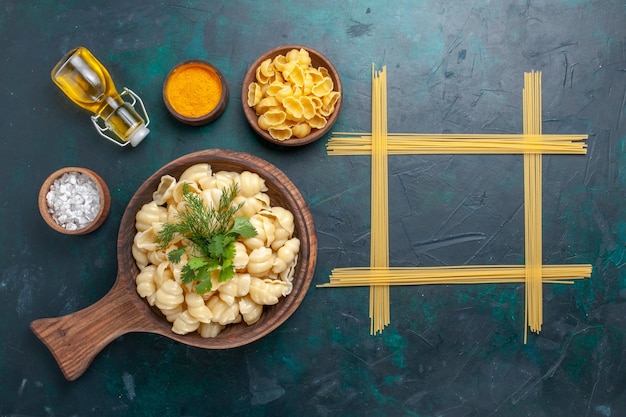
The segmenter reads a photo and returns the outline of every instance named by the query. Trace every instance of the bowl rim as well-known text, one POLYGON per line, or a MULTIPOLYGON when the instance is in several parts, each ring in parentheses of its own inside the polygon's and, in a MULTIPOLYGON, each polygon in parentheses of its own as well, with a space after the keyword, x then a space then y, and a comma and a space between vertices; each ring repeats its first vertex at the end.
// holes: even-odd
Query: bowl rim
POLYGON ((317 258, 317 239, 315 225, 308 204, 293 182, 277 167, 264 159, 247 153, 223 149, 210 149, 195 152, 179 157, 164 165, 148 177, 138 188, 126 207, 120 223, 117 243, 118 277, 114 285, 124 287, 131 301, 145 318, 147 331, 157 333, 187 345, 207 349, 230 349, 251 343, 267 335, 283 324, 299 307, 304 299, 313 280, 317 258), (301 251, 294 277, 294 291, 286 297, 281 298, 280 303, 270 306, 264 306, 264 312, 260 321, 252 325, 238 324, 228 325, 216 338, 202 338, 196 331, 182 336, 171 331, 171 325, 163 315, 137 294, 135 278, 139 271, 132 254, 132 242, 136 233, 135 222, 136 213, 142 205, 148 202, 163 175, 172 175, 178 178, 185 169, 197 163, 209 163, 212 167, 218 165, 233 164, 235 168, 244 165, 240 172, 247 170, 257 173, 268 182, 275 184, 277 191, 285 201, 289 201, 299 211, 293 212, 295 225, 301 240, 301 251), (232 335, 228 330, 228 326, 246 326, 245 335, 232 335), (268 310, 276 313, 273 321, 264 321, 263 316, 268 314, 268 310), (296 285, 296 279, 300 280, 296 285))
POLYGON ((307 145, 322 138, 332 127, 335 123, 339 115, 342 106, 343 96, 343 89, 339 73, 331 60, 318 50, 309 46, 298 44, 285 44, 273 48, 260 55, 249 67, 244 76, 242 83, 241 101, 244 114, 251 128, 261 137, 268 142, 282 146, 291 147, 307 145), (340 92, 339 99, 335 105, 335 109, 328 119, 325 127, 321 129, 312 129, 310 134, 302 138, 293 137, 287 140, 282 141, 275 139, 266 131, 260 128, 256 122, 257 116, 255 110, 247 105, 249 80, 254 80, 256 69, 262 62, 268 58, 273 57, 283 52, 287 52, 293 49, 304 49, 308 51, 310 55, 314 55, 324 62, 324 67, 330 72, 334 85, 334 90, 340 92))
POLYGON ((87 168, 74 166, 68 166, 57 170, 52 173, 45 179, 40 188, 38 196, 38 205, 41 216, 48 226, 60 233, 68 235, 83 235, 92 232, 101 226, 109 214, 111 201, 110 192, 102 177, 92 170, 87 168), (94 182, 99 193, 101 202, 99 210, 93 221, 84 227, 76 230, 68 230, 56 222, 48 210, 49 208, 46 197, 49 190, 54 182, 65 174, 71 172, 78 172, 86 175, 94 182))
POLYGON ((199 59, 193 59, 180 62, 169 71, 164 79, 162 87, 162 99, 166 108, 171 115, 178 120, 186 124, 194 126, 200 126, 208 124, 214 121, 221 116, 227 106, 229 95, 229 91, 228 84, 224 75, 215 65, 207 61, 199 59), (214 109, 208 113, 197 117, 191 117, 183 115, 174 109, 169 100, 166 90, 171 77, 177 72, 186 67, 192 66, 199 66, 215 73, 220 81, 222 88, 220 99, 214 109))

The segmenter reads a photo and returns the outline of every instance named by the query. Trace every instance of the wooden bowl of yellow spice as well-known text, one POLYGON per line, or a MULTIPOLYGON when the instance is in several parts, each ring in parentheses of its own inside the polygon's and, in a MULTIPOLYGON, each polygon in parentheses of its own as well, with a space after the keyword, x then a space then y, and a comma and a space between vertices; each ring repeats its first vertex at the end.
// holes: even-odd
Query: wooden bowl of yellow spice
POLYGON ((207 62, 199 60, 193 60, 181 63, 174 67, 166 76, 163 87, 163 97, 164 103, 169 112, 178 120, 184 123, 195 126, 205 125, 214 121, 222 114, 226 107, 228 99, 228 87, 225 79, 221 72, 214 66, 207 62))

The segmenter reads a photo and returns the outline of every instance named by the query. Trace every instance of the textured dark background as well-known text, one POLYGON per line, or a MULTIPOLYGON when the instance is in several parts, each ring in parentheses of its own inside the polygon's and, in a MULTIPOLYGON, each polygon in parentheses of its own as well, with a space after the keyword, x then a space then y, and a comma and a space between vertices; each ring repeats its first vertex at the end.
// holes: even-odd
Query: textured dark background
MULTIPOLYGON (((9 416, 497 416, 626 416, 626 229, 625 188, 626 7, 622 1, 543 0, 469 1, 170 1, 0 1, 0 133, 3 186, 0 207, 0 416, 9 416), (128 201, 145 178, 173 158, 204 148, 227 148, 255 154, 277 165, 296 183, 312 208, 320 241, 314 285, 326 283, 332 267, 369 265, 369 159, 365 157, 328 157, 324 148, 328 138, 298 149, 280 149, 261 143, 244 121, 239 94, 245 70, 264 51, 286 43, 300 43, 322 51, 335 63, 344 84, 344 106, 334 131, 369 131, 371 63, 388 66, 389 128, 392 132, 521 133, 521 91, 524 71, 543 71, 543 133, 580 133, 590 135, 587 156, 544 156, 544 263, 593 263, 593 279, 570 286, 544 285, 544 329, 523 345, 524 289, 522 285, 442 286, 392 288, 391 295, 392 322, 382 335, 369 336, 368 289, 311 289, 298 311, 278 330, 251 345, 227 351, 203 351, 151 334, 129 334, 108 345, 79 380, 67 383, 48 350, 29 330, 31 320, 74 312, 99 300, 110 289, 117 272, 115 245, 119 222, 128 201), (65 52, 77 45, 85 45, 108 67, 118 87, 127 86, 143 97, 150 115, 152 134, 136 149, 119 148, 97 136, 86 113, 74 106, 51 82, 49 71, 65 52), (63 236, 46 227, 37 210, 37 192, 46 175, 62 166, 90 167, 106 179, 112 195, 111 215, 98 231, 82 237, 63 236), (191 128, 169 117, 160 97, 164 76, 178 61, 204 58, 223 70, 232 93, 224 115, 209 127, 191 128)), ((521 156, 441 156, 390 156, 390 257, 392 265, 523 264, 523 165, 521 156)))

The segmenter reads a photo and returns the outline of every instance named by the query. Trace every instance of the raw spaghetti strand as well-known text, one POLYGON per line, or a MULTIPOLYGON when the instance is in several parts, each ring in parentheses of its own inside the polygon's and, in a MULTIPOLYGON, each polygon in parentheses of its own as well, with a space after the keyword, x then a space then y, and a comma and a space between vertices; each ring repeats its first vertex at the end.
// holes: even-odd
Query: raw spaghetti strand
MULTIPOLYGON (((462 265, 464 266, 440 267, 410 267, 368 268, 364 267, 342 268, 332 269, 329 283, 318 285, 318 287, 345 287, 368 286, 379 284, 392 285, 425 285, 442 284, 449 285, 526 283, 526 267, 522 265, 462 265)), ((591 276, 592 268, 591 264, 582 264, 578 265, 541 265, 541 271, 542 283, 565 284, 573 284, 575 280, 587 279, 591 276)))
MULTIPOLYGON (((538 153, 524 153, 524 185, 525 229, 525 304, 526 308, 525 321, 524 343, 527 343, 527 334, 529 327, 532 332, 539 333, 541 329, 543 320, 542 301, 542 155, 538 153)), ((523 133, 527 135, 541 135, 542 131, 541 122, 542 109, 541 96, 541 72, 524 73, 523 106, 523 133)))
MULTIPOLYGON (((388 268, 389 264, 388 207, 388 172, 387 149, 387 102, 386 79, 386 69, 384 65, 381 71, 376 71, 372 64, 372 142, 371 191, 371 234, 370 261, 371 267, 376 267, 388 268)), ((389 285, 371 285, 370 290, 370 316, 371 324, 370 333, 375 334, 383 331, 390 322, 389 285)))
MULTIPOLYGON (((586 140, 589 135, 563 135, 559 134, 547 135, 501 134, 443 134, 439 135, 427 134, 388 133, 388 154, 400 155, 417 154, 518 154, 531 153, 554 154, 586 154, 587 150, 586 140)), ((329 155, 371 155, 372 137, 370 133, 358 133, 340 132, 334 133, 327 144, 327 151, 329 155)))

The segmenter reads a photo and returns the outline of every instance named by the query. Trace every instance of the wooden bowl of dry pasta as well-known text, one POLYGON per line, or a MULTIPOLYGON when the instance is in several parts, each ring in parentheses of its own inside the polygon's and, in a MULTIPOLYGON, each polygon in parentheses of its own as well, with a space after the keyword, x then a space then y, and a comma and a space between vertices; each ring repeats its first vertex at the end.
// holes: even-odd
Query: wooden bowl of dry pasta
POLYGON ((244 78, 242 86, 242 104, 245 117, 254 131, 268 142, 284 146, 299 146, 308 144, 321 138, 330 130, 336 121, 341 109, 343 92, 340 77, 332 62, 321 53, 311 48, 300 45, 283 45, 266 52, 257 59, 250 67, 244 78))
MULTIPOLYGON (((150 176, 139 188, 129 202, 121 221, 117 240, 118 262, 118 275, 110 291, 100 300, 91 306, 63 317, 39 319, 31 322, 31 329, 49 348, 67 379, 72 380, 82 375, 97 354, 109 343, 121 335, 132 332, 143 332, 159 334, 188 345, 208 349, 226 349, 240 346, 256 341, 276 329, 292 315, 302 302, 312 281, 317 257, 317 239, 312 215, 301 193, 285 174, 269 162, 249 154, 226 150, 207 150, 186 155, 167 164, 150 176), (155 247, 150 250, 150 240, 144 237, 151 232, 145 228, 163 221, 163 216, 149 206, 175 207, 174 203, 157 204, 157 199, 167 195, 169 187, 166 183, 179 183, 197 181, 207 175, 218 178, 237 178, 242 189, 254 190, 262 179, 260 191, 252 197, 246 194, 243 198, 259 199, 258 205, 267 208, 282 208, 284 211, 274 211, 272 222, 280 218, 282 227, 291 230, 291 239, 296 238, 299 242, 298 254, 293 260, 291 276, 270 277, 290 280, 290 292, 271 305, 262 306, 262 312, 252 325, 242 320, 243 308, 235 320, 220 326, 221 331, 216 334, 201 335, 198 331, 190 331, 186 334, 175 333, 172 320, 158 305, 151 305, 149 292, 139 286, 147 283, 139 276, 145 274, 146 263, 154 264, 153 279, 177 279, 176 265, 169 265, 155 247), (146 246, 139 247, 137 242, 142 239, 146 246), (160 270, 161 278, 157 278, 156 270, 160 270), (292 214, 291 220, 284 210, 292 214)), ((191 305, 182 304, 178 317, 183 317, 182 310, 189 309, 191 305)), ((163 300, 172 300, 174 296, 166 292, 163 300)), ((155 286, 160 285, 165 288, 164 281, 152 281, 155 286)), ((285 257, 273 251, 274 260, 285 257)), ((218 309, 213 312, 214 318, 221 317, 218 309)), ((284 232, 274 234, 287 239, 284 232)), ((214 185, 221 182, 208 179, 214 185)), ((249 294, 253 285, 249 282, 249 294)), ((253 263, 250 258, 247 268, 253 263)), ((263 239, 270 240, 265 233, 263 239)))

